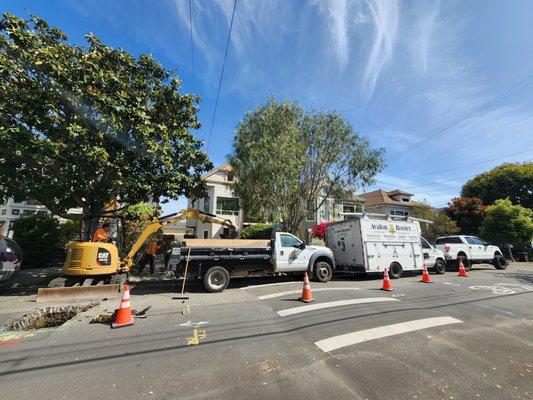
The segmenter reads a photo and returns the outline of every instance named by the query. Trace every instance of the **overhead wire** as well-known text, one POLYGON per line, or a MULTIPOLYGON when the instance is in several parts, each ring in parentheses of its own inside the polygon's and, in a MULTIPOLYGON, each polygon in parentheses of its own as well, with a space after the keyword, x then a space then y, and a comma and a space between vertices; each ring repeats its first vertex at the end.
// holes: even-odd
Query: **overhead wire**
POLYGON ((216 99, 213 112, 209 134, 207 142, 207 146, 206 151, 209 152, 210 142, 218 105, 220 94, 221 87, 226 63, 228 51, 232 30, 236 8, 237 0, 234 0, 232 13, 227 40, 221 71, 218 87, 216 99))
POLYGON ((522 154, 533 151, 533 149, 527 150, 502 156, 489 159, 459 166, 445 169, 437 170, 431 172, 415 175, 400 177, 394 177, 390 179, 379 179, 375 181, 381 182, 385 182, 394 180, 407 179, 426 176, 439 173, 444 172, 455 170, 472 166, 490 162, 522 154))
POLYGON ((398 155, 397 158, 401 157, 408 153, 418 146, 442 134, 453 127, 470 118, 476 113, 483 110, 500 101, 521 90, 530 85, 533 81, 528 82, 533 76, 533 74, 528 76, 524 79, 517 83, 513 85, 502 93, 492 98, 492 99, 475 109, 470 111, 468 114, 448 125, 444 128, 429 136, 415 143, 408 149, 398 155))

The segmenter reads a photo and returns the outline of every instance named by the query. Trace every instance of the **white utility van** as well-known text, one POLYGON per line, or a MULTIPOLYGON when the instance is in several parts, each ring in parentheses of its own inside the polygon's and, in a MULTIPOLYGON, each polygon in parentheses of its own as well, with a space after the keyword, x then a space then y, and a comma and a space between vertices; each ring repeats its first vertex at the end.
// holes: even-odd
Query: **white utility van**
POLYGON ((399 278, 403 271, 413 271, 422 270, 424 261, 428 268, 432 269, 441 274, 445 272, 444 254, 426 241, 421 237, 420 221, 428 223, 432 222, 409 217, 397 217, 379 214, 350 213, 347 220, 332 223, 328 226, 326 236, 326 244, 333 252, 337 270, 372 273, 381 272, 387 267, 391 278, 399 278))

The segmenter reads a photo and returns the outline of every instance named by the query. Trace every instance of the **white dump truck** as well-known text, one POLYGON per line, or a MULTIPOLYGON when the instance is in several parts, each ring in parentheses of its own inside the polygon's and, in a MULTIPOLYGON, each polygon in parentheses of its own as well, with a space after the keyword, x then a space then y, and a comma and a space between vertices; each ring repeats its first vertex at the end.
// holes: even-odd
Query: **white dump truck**
POLYGON ((350 219, 332 223, 328 226, 326 234, 326 244, 333 252, 337 271, 363 272, 367 273, 382 272, 387 267, 391 278, 399 278, 403 271, 415 271, 423 269, 424 261, 429 269, 433 269, 437 274, 444 274, 446 266, 443 253, 430 244, 421 237, 420 222, 432 223, 432 222, 409 217, 397 217, 380 214, 351 213, 345 215, 350 219))
POLYGON ((203 279, 205 287, 209 292, 222 292, 228 285, 231 277, 264 276, 282 273, 289 274, 308 272, 311 277, 320 282, 330 281, 335 264, 332 252, 328 247, 307 245, 292 234, 284 232, 275 232, 270 240, 218 239, 187 239, 173 247, 170 263, 177 275, 203 279))

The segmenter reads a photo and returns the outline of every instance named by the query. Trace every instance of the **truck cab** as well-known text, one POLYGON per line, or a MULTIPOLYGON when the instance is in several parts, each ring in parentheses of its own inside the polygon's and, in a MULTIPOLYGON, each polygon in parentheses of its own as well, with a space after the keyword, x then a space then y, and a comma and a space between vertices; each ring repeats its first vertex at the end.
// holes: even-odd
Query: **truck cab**
POLYGON ((424 260, 427 264, 429 269, 433 269, 437 274, 444 274, 446 270, 446 264, 443 252, 432 245, 425 239, 421 236, 421 244, 424 260))
POLYGON ((436 247, 443 251, 447 265, 458 265, 460 261, 468 271, 474 263, 490 263, 498 269, 505 269, 507 264, 498 246, 491 245, 484 241, 478 237, 470 235, 454 235, 452 236, 440 237, 436 239, 436 247))

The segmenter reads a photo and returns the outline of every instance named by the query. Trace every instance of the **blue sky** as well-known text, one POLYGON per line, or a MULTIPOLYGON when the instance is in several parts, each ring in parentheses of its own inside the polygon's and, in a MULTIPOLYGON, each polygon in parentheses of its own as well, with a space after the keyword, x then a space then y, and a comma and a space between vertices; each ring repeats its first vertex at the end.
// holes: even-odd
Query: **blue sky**
MULTIPOLYGON (((246 111, 262 104, 272 95, 282 99, 294 99, 307 108, 335 110, 343 114, 360 134, 369 138, 374 146, 386 148, 387 167, 369 190, 402 188, 413 192, 418 200, 427 199, 433 206, 442 206, 459 193, 461 185, 470 177, 505 161, 533 161, 533 4, 530 0, 496 1, 360 1, 354 0, 266 1, 238 0, 218 110, 208 153, 215 164, 223 163, 231 147, 233 132, 246 111), (499 159, 463 168, 458 167, 495 158, 499 159), (432 172, 451 168, 457 169, 436 173, 432 172), (513 86, 531 77, 521 85, 513 86)), ((194 61, 194 79, 191 59, 188 0, 136 1, 132 0, 24 1, 7 0, 0 9, 24 16, 30 11, 64 30, 73 42, 84 43, 83 33, 94 32, 109 45, 122 48, 134 54, 150 53, 168 68, 175 69, 183 82, 183 91, 201 95, 199 137, 207 141, 230 20, 233 0, 192 0, 194 61)), ((184 204, 182 200, 165 205, 165 211, 173 211, 184 204)))

